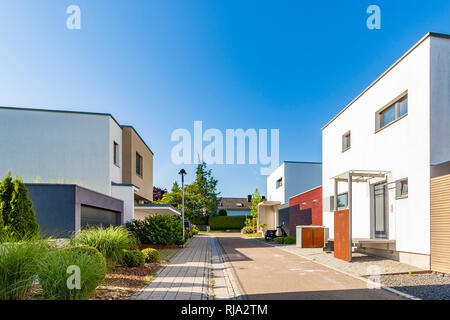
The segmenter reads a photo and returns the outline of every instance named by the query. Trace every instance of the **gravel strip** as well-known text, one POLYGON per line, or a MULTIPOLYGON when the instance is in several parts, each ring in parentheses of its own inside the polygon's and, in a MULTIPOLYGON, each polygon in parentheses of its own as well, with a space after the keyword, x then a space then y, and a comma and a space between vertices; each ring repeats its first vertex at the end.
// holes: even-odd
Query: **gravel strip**
POLYGON ((450 274, 432 273, 428 273, 426 274, 398 275, 385 275, 381 276, 381 284, 417 297, 424 300, 450 300, 450 274))

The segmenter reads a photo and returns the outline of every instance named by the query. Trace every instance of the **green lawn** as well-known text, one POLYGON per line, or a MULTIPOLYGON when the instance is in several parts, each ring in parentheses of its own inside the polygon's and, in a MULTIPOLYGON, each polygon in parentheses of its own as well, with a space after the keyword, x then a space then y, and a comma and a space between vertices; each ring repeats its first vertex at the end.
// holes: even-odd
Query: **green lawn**
POLYGON ((158 249, 158 250, 160 253, 160 259, 165 261, 168 263, 169 263, 171 258, 180 250, 182 249, 180 248, 175 248, 171 249, 158 249))
POLYGON ((213 230, 209 231, 201 231, 198 233, 239 233, 242 231, 240 230, 213 230))

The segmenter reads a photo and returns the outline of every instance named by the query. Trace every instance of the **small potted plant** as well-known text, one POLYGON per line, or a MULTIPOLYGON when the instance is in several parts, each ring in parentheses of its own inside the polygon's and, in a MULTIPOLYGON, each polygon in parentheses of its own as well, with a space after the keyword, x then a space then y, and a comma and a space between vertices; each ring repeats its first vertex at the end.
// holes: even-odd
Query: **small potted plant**
POLYGON ((260 229, 263 233, 264 232, 267 225, 264 223, 260 224, 259 225, 260 229))

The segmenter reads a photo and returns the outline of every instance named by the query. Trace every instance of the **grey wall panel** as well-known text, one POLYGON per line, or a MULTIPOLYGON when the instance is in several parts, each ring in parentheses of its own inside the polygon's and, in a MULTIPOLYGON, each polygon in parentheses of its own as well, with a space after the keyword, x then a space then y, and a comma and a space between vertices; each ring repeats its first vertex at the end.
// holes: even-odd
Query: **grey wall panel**
POLYGON ((35 184, 26 184, 29 194, 30 199, 33 201, 33 208, 35 211, 37 222, 39 224, 40 232, 43 236, 66 237, 72 233, 75 229, 75 185, 57 185, 35 184))

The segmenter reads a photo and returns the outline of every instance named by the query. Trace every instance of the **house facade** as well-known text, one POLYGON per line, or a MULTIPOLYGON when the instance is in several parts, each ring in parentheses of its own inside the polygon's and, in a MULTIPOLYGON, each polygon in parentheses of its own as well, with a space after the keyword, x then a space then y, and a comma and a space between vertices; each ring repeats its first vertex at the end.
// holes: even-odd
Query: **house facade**
MULTIPOLYGON (((432 234, 431 218, 432 214, 430 198, 434 197, 430 188, 432 167, 441 166, 450 160, 450 53, 450 35, 428 34, 404 55, 322 129, 323 155, 323 221, 335 243, 346 240, 343 250, 351 254, 351 247, 357 245, 359 250, 396 259, 406 263, 427 269, 431 268, 431 239, 439 234, 432 234), (349 234, 342 235, 340 225, 349 228, 349 234)), ((440 246, 447 243, 443 240, 437 240, 440 246)), ((443 169, 442 175, 450 173, 443 169)), ((450 211, 447 218, 450 223, 450 211)))
MULTIPOLYGON (((45 203, 81 199, 76 197, 77 190, 87 190, 91 192, 89 198, 91 199, 98 195, 99 201, 91 201, 89 205, 85 205, 69 214, 74 221, 65 225, 74 225, 74 231, 87 224, 106 224, 114 220, 118 225, 134 219, 136 206, 150 204, 153 199, 153 153, 132 126, 121 126, 110 114, 67 111, 0 107, 0 145, 4 156, 0 157, 0 172, 5 176, 8 171, 21 177, 27 185, 31 195, 38 194, 33 200, 38 221, 44 231, 48 218, 59 213, 42 212, 43 208, 50 210, 45 203), (69 185, 76 186, 71 197, 52 195, 59 185, 63 187, 69 185), (102 208, 99 204, 105 202, 99 199, 105 196, 122 202, 122 210, 118 209, 117 203, 102 208), (48 192, 44 192, 43 185, 52 185, 48 192), (40 191, 38 193, 32 192, 33 188, 40 191), (93 207, 99 210, 93 212, 93 207), (92 204, 97 202, 97 207, 92 204)), ((148 209, 140 212, 150 213, 148 209)))
POLYGON ((290 218, 289 199, 294 196, 312 189, 320 185, 322 181, 322 164, 315 162, 303 162, 285 161, 267 177, 267 200, 262 202, 258 206, 258 224, 266 224, 268 229, 274 229, 283 222, 286 226, 290 225, 289 220, 290 218))
POLYGON ((252 198, 251 197, 250 195, 249 198, 238 198, 222 197, 219 202, 218 211, 222 210, 226 210, 227 212, 227 216, 251 216, 251 211, 250 207, 252 202, 248 200, 252 198))

